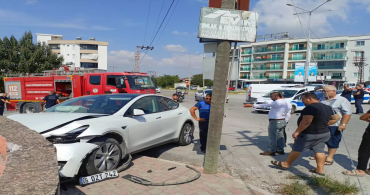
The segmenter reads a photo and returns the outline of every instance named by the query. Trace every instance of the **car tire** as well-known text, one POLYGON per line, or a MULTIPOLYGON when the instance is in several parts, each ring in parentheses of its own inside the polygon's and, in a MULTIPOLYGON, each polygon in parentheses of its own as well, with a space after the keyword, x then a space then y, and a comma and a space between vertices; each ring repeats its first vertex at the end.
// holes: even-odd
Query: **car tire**
POLYGON ((88 176, 88 175, 92 175, 116 169, 119 164, 121 159, 122 159, 122 151, 120 145, 117 140, 116 140, 112 138, 101 137, 101 138, 94 139, 91 143, 98 145, 99 147, 93 151, 86 157, 85 161, 81 167, 82 171, 82 174, 88 176), (108 154, 108 151, 112 151, 110 152, 108 154), (100 157, 100 161, 98 160, 100 157), (101 159, 104 158, 103 160, 101 159), (105 165, 102 164, 104 163, 105 165))
POLYGON ((30 114, 33 113, 37 113, 41 111, 40 108, 41 107, 39 107, 33 103, 27 103, 23 105, 22 108, 22 113, 30 114))
POLYGON ((262 111, 257 111, 257 113, 265 113, 262 111))
POLYGON ((178 145, 183 146, 190 145, 188 144, 192 143, 192 135, 194 130, 193 125, 189 124, 191 123, 188 123, 188 122, 184 124, 181 130, 180 136, 179 138, 178 145))
POLYGON ((291 114, 294 114, 296 110, 296 107, 293 105, 291 109, 291 114))

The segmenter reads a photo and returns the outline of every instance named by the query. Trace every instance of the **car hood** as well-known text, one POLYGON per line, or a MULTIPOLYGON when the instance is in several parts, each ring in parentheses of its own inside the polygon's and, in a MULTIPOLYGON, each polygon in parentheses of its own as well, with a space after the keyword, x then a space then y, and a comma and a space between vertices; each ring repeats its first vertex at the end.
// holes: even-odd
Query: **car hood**
POLYGON ((53 113, 47 112, 49 113, 45 113, 23 114, 19 114, 8 116, 8 118, 18 122, 33 130, 34 130, 40 133, 51 129, 56 127, 60 127, 68 124, 75 121, 82 120, 90 119, 92 118, 105 116, 107 116, 102 114, 86 113, 53 113))
POLYGON ((257 102, 260 103, 270 103, 273 101, 269 98, 259 97, 261 98, 257 98, 257 102))

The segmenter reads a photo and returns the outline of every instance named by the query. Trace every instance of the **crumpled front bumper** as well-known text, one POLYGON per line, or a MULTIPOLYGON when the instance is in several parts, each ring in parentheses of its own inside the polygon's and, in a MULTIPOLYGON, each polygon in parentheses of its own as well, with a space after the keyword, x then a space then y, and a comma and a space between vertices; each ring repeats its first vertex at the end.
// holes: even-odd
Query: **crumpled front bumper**
POLYGON ((54 144, 57 150, 57 157, 58 163, 63 162, 67 162, 64 164, 59 166, 59 173, 60 177, 74 177, 78 172, 82 163, 82 162, 88 154, 95 150, 98 146, 94 144, 90 143, 72 143, 68 144, 54 144))

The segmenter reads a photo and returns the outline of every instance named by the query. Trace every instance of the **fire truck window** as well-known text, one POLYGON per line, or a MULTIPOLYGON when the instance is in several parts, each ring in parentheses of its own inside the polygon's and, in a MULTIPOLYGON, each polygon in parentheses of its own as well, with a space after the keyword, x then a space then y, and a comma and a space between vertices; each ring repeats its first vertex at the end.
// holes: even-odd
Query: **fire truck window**
POLYGON ((90 84, 95 85, 100 85, 101 83, 101 76, 90 76, 90 84))
POLYGON ((116 86, 116 80, 114 79, 118 78, 121 78, 121 84, 124 84, 123 76, 119 75, 108 75, 107 78, 107 85, 114 86, 116 86))

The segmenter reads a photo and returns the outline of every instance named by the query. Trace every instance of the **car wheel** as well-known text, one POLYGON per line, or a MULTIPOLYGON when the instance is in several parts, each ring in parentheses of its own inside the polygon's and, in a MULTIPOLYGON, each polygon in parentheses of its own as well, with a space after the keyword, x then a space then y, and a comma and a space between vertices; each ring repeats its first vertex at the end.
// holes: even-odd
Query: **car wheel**
POLYGON ((294 114, 296 110, 296 107, 294 106, 292 106, 291 110, 291 114, 294 114))
POLYGON ((265 113, 262 111, 257 111, 257 113, 265 113))
POLYGON ((192 141, 193 127, 190 123, 186 123, 182 128, 179 139, 178 143, 180 146, 184 146, 189 145, 192 141))
POLYGON ((83 174, 86 175, 92 175, 116 169, 122 157, 122 151, 120 147, 120 144, 115 139, 102 137, 95 140, 94 139, 92 143, 98 145, 99 147, 89 154, 82 168, 83 168, 83 174))
POLYGON ((22 110, 22 113, 26 113, 28 114, 32 113, 36 113, 40 112, 39 108, 33 103, 27 103, 23 106, 22 110))

